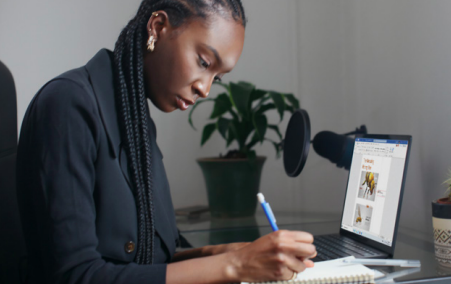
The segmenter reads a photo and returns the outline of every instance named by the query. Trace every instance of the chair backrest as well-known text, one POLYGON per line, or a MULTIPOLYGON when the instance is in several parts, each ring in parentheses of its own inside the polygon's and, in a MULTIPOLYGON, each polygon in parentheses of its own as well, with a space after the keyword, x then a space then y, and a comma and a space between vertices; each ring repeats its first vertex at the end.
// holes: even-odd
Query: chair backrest
POLYGON ((20 219, 16 193, 16 163, 17 141, 17 115, 16 92, 13 78, 7 67, 0 60, 0 245, 2 246, 0 256, 0 283, 20 283, 19 264, 26 254, 25 246, 20 219))

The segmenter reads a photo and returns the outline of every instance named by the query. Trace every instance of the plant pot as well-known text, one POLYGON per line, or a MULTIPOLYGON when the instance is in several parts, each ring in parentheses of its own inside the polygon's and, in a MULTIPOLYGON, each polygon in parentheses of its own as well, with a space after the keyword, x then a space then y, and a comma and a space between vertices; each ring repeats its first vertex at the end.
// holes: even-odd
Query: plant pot
POLYGON ((257 157, 252 163, 247 159, 202 158, 196 159, 203 172, 206 184, 211 216, 221 218, 229 218, 251 216, 255 214, 257 203, 257 198, 256 196, 259 191, 259 187, 262 168, 267 157, 257 157))
POLYGON ((432 207, 433 225, 434 235, 435 255, 438 262, 442 265, 447 267, 451 267, 451 203, 447 204, 443 202, 444 198, 432 202, 432 207))

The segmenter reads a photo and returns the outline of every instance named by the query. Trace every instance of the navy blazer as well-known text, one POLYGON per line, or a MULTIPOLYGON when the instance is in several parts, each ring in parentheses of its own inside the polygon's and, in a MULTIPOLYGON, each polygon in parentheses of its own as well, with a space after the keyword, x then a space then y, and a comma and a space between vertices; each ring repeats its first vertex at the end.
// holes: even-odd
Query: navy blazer
POLYGON ((138 239, 137 212, 133 190, 130 181, 126 155, 121 141, 114 90, 111 52, 103 49, 83 67, 69 71, 50 81, 36 94, 28 108, 22 124, 17 157, 17 183, 18 199, 29 258, 29 283, 165 283, 166 265, 170 261, 179 238, 167 179, 162 160, 162 155, 156 143, 155 126, 149 115, 149 137, 151 141, 155 224, 156 233, 153 265, 137 265, 134 261, 138 239))

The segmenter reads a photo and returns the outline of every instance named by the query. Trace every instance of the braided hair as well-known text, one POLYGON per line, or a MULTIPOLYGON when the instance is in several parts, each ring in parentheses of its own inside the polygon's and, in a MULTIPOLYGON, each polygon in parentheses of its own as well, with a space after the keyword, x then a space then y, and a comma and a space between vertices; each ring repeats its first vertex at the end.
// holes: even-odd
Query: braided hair
POLYGON ((115 93, 121 130, 121 138, 125 147, 129 163, 129 169, 134 190, 138 217, 138 229, 137 252, 134 260, 139 264, 152 264, 153 260, 155 231, 153 206, 152 155, 148 132, 147 103, 144 84, 144 67, 143 61, 145 44, 147 40, 147 23, 153 12, 162 10, 167 13, 171 26, 178 27, 192 19, 208 20, 210 15, 219 14, 224 17, 229 17, 245 26, 246 20, 241 0, 143 0, 136 15, 121 32, 114 49, 114 65, 115 93))

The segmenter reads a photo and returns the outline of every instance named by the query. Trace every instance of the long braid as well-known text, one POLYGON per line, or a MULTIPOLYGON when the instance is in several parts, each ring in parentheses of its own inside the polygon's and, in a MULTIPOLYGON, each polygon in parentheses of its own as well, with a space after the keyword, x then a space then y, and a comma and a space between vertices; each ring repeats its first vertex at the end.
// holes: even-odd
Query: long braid
POLYGON ((143 0, 136 15, 122 31, 116 43, 114 51, 114 69, 116 89, 116 96, 118 111, 120 115, 121 135, 129 162, 129 169, 136 200, 138 220, 138 232, 137 249, 135 260, 138 264, 152 264, 154 260, 154 250, 155 224, 153 198, 152 158, 151 143, 149 137, 148 126, 149 128, 147 101, 145 91, 143 53, 147 36, 146 24, 153 12, 163 10, 168 14, 171 25, 177 28, 191 18, 207 19, 209 15, 213 14, 223 8, 229 11, 233 18, 244 26, 246 21, 241 1, 237 0, 143 0))
POLYGON ((128 152, 128 156, 131 164, 131 168, 133 176, 132 181, 136 191, 138 215, 138 244, 136 262, 141 264, 142 253, 144 249, 143 245, 146 237, 144 234, 146 226, 145 221, 146 223, 144 212, 146 212, 144 202, 144 197, 140 188, 138 169, 138 162, 136 158, 136 149, 133 130, 129 99, 126 81, 123 69, 123 53, 125 46, 125 38, 128 31, 124 29, 116 45, 115 52, 116 77, 118 77, 117 82, 119 86, 120 94, 117 98, 120 102, 121 108, 119 112, 121 116, 122 127, 125 133, 125 147, 128 152))
MULTIPOLYGON (((139 82, 143 80, 143 55, 142 48, 137 48, 135 52, 130 54, 131 59, 134 63, 133 69, 137 71, 137 75, 132 77, 130 81, 132 82, 137 94, 134 96, 133 103, 136 123, 135 124, 136 138, 140 147, 144 153, 138 153, 140 179, 145 185, 143 192, 146 210, 144 214, 146 218, 146 224, 145 233, 146 237, 143 252, 144 263, 153 263, 154 230, 153 201, 152 193, 153 185, 151 171, 151 154, 150 143, 148 135, 148 125, 146 99, 143 84, 139 82)), ((135 45, 139 47, 142 43, 142 35, 139 30, 135 30, 135 45)), ((134 70, 130 70, 131 74, 134 70)))
POLYGON ((141 263, 149 263, 150 258, 149 257, 148 252, 152 236, 149 235, 148 228, 152 225, 150 220, 151 218, 151 214, 149 206, 149 201, 145 193, 148 189, 148 185, 144 183, 143 167, 145 168, 143 163, 142 146, 143 141, 142 132, 142 128, 147 127, 147 120, 141 120, 139 105, 140 98, 136 96, 142 96, 136 90, 135 78, 136 78, 134 70, 136 69, 134 54, 135 53, 134 44, 134 37, 136 30, 136 23, 131 26, 130 36, 126 40, 130 43, 129 52, 129 72, 130 76, 128 79, 131 98, 132 115, 135 141, 139 149, 136 153, 136 158, 138 162, 137 167, 137 171, 141 185, 142 190, 139 191, 143 196, 143 203, 145 223, 144 237, 144 242, 137 245, 142 247, 138 249, 143 253, 143 259, 141 259, 141 263))
MULTIPOLYGON (((141 121, 147 121, 147 101, 145 96, 144 79, 143 57, 143 53, 142 49, 138 49, 137 56, 137 68, 138 74, 137 79, 137 83, 139 95, 140 117, 141 121)), ((148 133, 148 124, 146 124, 145 127, 142 127, 142 133, 144 149, 144 180, 146 183, 148 189, 153 189, 152 168, 152 162, 151 164, 152 155, 148 133)), ((155 230, 154 226, 148 226, 148 233, 150 236, 150 243, 148 247, 147 256, 153 261, 153 250, 155 230)), ((150 224, 154 224, 153 203, 153 190, 147 190, 146 194, 150 211, 150 224)), ((142 37, 141 33, 138 33, 137 38, 137 43, 141 42, 142 37)))
MULTIPOLYGON (((125 147, 128 152, 129 161, 131 164, 131 169, 136 169, 136 156, 132 131, 127 87, 125 77, 123 70, 122 57, 125 44, 124 38, 127 31, 124 28, 116 44, 114 53, 115 73, 117 89, 117 94, 116 98, 118 102, 119 111, 123 137, 125 141, 125 147)), ((140 255, 139 250, 139 245, 144 239, 143 232, 145 228, 145 222, 143 214, 139 213, 138 220, 138 251, 137 255, 140 255)), ((137 202, 137 212, 143 212, 143 200, 142 195, 139 190, 136 190, 137 202)), ((136 187, 140 187, 137 183, 136 171, 132 170, 134 175, 132 179, 133 185, 136 187)), ((139 256, 136 261, 139 262, 139 256)))

